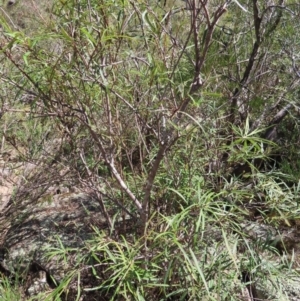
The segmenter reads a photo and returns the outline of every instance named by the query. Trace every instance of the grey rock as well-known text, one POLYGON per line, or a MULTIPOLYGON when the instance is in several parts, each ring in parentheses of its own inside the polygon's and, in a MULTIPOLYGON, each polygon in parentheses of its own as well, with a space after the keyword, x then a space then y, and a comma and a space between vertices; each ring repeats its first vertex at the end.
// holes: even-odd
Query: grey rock
POLYGON ((259 281, 255 284, 256 296, 260 300, 295 301, 300 301, 300 277, 295 277, 282 274, 275 279, 267 279, 263 281, 259 281))

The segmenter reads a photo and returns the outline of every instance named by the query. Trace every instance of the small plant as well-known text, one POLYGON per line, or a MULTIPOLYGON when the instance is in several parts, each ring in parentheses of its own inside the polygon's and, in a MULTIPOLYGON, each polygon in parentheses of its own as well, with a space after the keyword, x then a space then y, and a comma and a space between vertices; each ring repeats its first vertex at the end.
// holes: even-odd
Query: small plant
POLYGON ((0 299, 4 301, 10 301, 14 300, 19 301, 23 300, 22 297, 22 293, 20 289, 20 283, 16 283, 12 284, 11 279, 8 278, 10 277, 1 277, 0 282, 0 299))

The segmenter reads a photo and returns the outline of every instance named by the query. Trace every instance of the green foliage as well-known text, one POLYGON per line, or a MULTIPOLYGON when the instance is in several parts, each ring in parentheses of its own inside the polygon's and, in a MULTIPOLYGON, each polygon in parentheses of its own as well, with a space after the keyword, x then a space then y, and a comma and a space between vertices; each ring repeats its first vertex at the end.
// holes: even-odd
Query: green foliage
POLYGON ((18 288, 18 284, 12 285, 8 278, 2 278, 0 282, 0 296, 1 300, 5 301, 9 301, 16 300, 16 301, 21 300, 21 293, 18 288))
MULTIPOLYGON (((24 0, 11 7, 3 6, 1 18, 1 88, 1 152, 15 150, 17 162, 33 162, 45 169, 54 167, 58 182, 66 174, 74 186, 108 196, 103 207, 108 213, 116 208, 135 217, 143 230, 130 229, 123 237, 113 227, 111 238, 95 227, 95 235, 80 252, 60 247, 48 250, 48 255, 67 263, 70 253, 76 260, 74 268, 47 298, 63 299, 68 293, 78 301, 81 294, 101 295, 107 300, 241 300, 241 294, 247 285, 292 271, 275 263, 281 255, 274 241, 254 239, 244 232, 244 223, 259 219, 266 225, 277 227, 296 225, 298 217, 299 143, 298 114, 299 16, 299 5, 294 1, 288 1, 286 9, 281 9, 280 0, 271 6, 264 1, 257 1, 258 17, 249 1, 234 1, 224 10, 218 10, 220 3, 213 0, 199 10, 185 9, 182 1, 171 2, 111 0, 37 2, 24 0), (277 115, 288 104, 289 113, 283 122, 277 115), (278 130, 275 138, 270 139, 265 134, 272 126, 278 130), (84 278, 92 280, 88 285, 84 278), (262 260, 265 253, 268 260, 262 260)), ((0 296, 7 286, 8 295, 14 291, 5 280, 0 286, 0 296)), ((46 185, 40 177, 40 186, 46 185)))

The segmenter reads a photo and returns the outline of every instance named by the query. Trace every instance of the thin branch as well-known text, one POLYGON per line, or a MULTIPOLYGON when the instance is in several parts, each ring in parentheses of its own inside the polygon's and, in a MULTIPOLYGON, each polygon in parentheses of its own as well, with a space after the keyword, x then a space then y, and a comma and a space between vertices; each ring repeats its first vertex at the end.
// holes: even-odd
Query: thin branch
POLYGON ((256 40, 253 45, 252 51, 249 58, 248 63, 245 70, 242 78, 239 83, 239 87, 236 88, 231 99, 230 122, 233 123, 235 122, 235 113, 237 106, 238 97, 247 83, 254 65, 260 46, 264 39, 268 37, 274 31, 275 31, 280 22, 282 15, 282 11, 280 11, 277 17, 272 25, 262 38, 261 33, 261 28, 262 17, 268 8, 263 12, 261 18, 259 15, 259 11, 258 7, 257 0, 253 0, 253 10, 254 24, 256 40))
POLYGON ((123 191, 128 195, 135 205, 140 214, 142 214, 143 210, 142 204, 139 201, 134 194, 129 188, 126 184, 117 170, 114 165, 112 159, 111 161, 112 154, 109 156, 102 142, 101 135, 101 134, 95 132, 91 127, 86 121, 81 119, 81 120, 85 125, 86 126, 97 145, 103 157, 106 164, 109 168, 110 171, 114 177, 117 181, 123 191))
POLYGON ((276 130, 277 126, 285 117, 289 112, 289 111, 293 106, 292 104, 288 104, 277 113, 269 124, 269 128, 264 135, 263 138, 267 140, 274 141, 276 137, 276 130))

